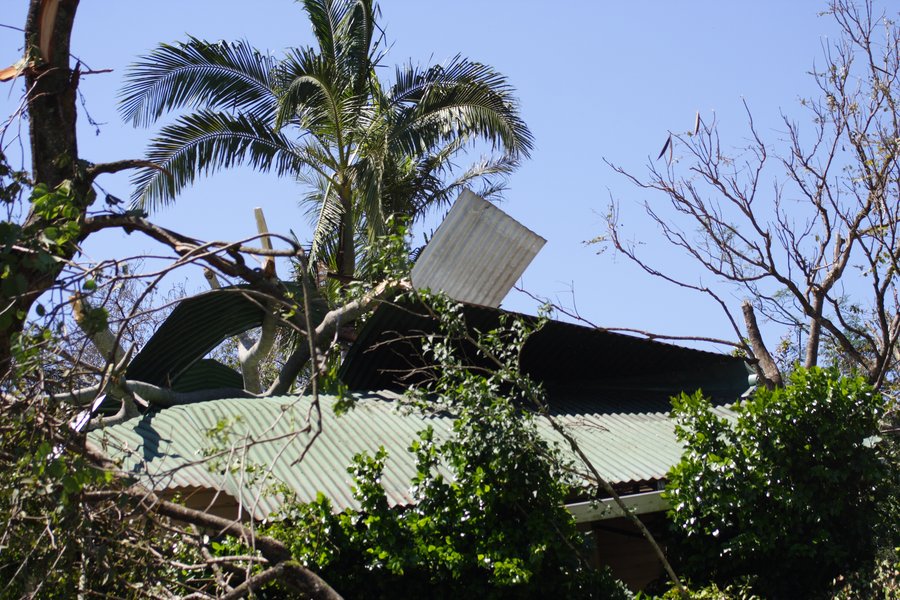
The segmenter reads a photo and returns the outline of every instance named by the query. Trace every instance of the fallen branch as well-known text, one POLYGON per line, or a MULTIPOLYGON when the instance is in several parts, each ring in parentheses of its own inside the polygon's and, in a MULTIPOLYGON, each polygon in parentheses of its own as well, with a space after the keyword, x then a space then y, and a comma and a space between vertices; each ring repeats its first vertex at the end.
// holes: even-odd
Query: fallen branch
MULTIPOLYGON (((207 389, 189 392, 179 392, 148 383, 134 380, 122 380, 114 384, 120 388, 137 396, 152 406, 163 407, 168 407, 227 398, 256 398, 260 396, 240 388, 227 388, 207 389)), ((98 384, 75 390, 58 393, 49 394, 48 397, 54 400, 64 402, 78 406, 86 406, 91 404, 103 390, 103 384, 98 384)))
MULTIPOLYGON (((378 303, 388 300, 400 291, 412 289, 408 279, 384 281, 362 297, 327 313, 321 322, 312 333, 315 349, 324 350, 340 326, 356 319, 374 308, 378 303)), ((266 393, 269 396, 286 394, 303 367, 310 359, 312 354, 312 346, 301 346, 288 358, 277 377, 266 393)))
MULTIPOLYGON (((294 561, 290 549, 277 539, 267 536, 257 534, 239 521, 227 519, 161 499, 155 493, 140 486, 134 485, 120 492, 119 496, 125 496, 136 502, 143 509, 182 522, 211 530, 220 535, 228 535, 238 539, 259 551, 268 562, 274 566, 266 571, 273 571, 272 580, 276 577, 293 590, 310 598, 321 600, 341 600, 342 598, 331 586, 315 573, 294 561)), ((82 497, 87 501, 106 501, 111 499, 108 491, 102 491, 97 493, 87 492, 82 497)), ((98 449, 89 445, 87 453, 103 464, 109 464, 98 449)), ((249 591, 255 588, 244 588, 249 591)), ((244 594, 232 597, 239 598, 244 594)))
POLYGON ((291 563, 282 562, 275 566, 265 570, 249 578, 228 593, 222 596, 222 600, 234 600, 245 597, 248 594, 257 590, 264 585, 279 578, 284 575, 285 567, 291 563))
POLYGON ((190 392, 179 392, 144 382, 136 381, 125 381, 124 386, 146 401, 151 405, 164 408, 174 406, 227 398, 255 398, 259 396, 243 389, 233 388, 204 389, 190 392))

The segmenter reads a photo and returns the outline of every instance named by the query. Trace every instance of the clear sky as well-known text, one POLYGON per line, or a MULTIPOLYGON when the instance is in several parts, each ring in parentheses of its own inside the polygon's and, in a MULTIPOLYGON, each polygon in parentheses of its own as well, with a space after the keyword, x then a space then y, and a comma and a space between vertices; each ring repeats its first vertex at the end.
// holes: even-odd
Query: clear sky
MULTIPOLYGON (((743 100, 752 108, 758 129, 775 143, 779 136, 779 112, 800 116, 798 98, 816 94, 807 71, 822 60, 822 46, 837 29, 829 17, 820 17, 826 2, 769 0, 750 2, 695 1, 681 2, 645 1, 382 0, 382 22, 391 45, 385 64, 442 62, 458 53, 498 68, 517 89, 523 115, 536 137, 536 152, 511 179, 503 209, 549 241, 521 280, 527 290, 571 306, 574 300, 580 313, 598 325, 634 327, 675 335, 734 337, 719 309, 706 299, 652 279, 612 251, 599 255, 583 242, 605 232, 604 216, 611 198, 622 202, 625 224, 635 239, 652 247, 659 234, 634 208, 643 201, 659 201, 632 186, 604 163, 604 158, 641 175, 660 150, 668 132, 691 129, 697 110, 709 121, 714 112, 726 146, 741 146, 747 134, 743 100)), ((187 34, 210 40, 243 38, 279 56, 284 48, 311 44, 311 30, 299 5, 290 0, 157 0, 153 2, 81 0, 71 49, 92 69, 113 69, 112 73, 84 77, 81 88, 89 114, 101 124, 98 134, 80 113, 80 156, 93 162, 140 157, 152 130, 136 130, 122 123, 115 108, 126 65, 156 44, 185 39, 187 34)), ((293 182, 245 171, 218 174, 194 187, 174 205, 150 217, 161 224, 201 239, 236 239, 255 234, 252 206, 263 206, 272 232, 294 231, 304 240, 311 228, 297 202, 303 190, 293 182)), ((133 255, 153 247, 142 238, 117 234, 90 241, 86 248, 92 258, 133 255)), ((22 33, 0 27, 0 67, 20 58, 22 33)), ((26 0, 1 0, 0 24, 22 27, 27 4, 26 0)), ((672 253, 654 250, 658 264, 698 278, 705 274, 672 253)), ((12 113, 20 95, 20 84, 0 84, 0 116, 12 113)), ((99 182, 107 191, 125 199, 131 194, 127 177, 110 177, 99 182)), ((514 291, 503 306, 533 313, 534 301, 514 291)), ((6 152, 16 159, 16 142, 6 152)))

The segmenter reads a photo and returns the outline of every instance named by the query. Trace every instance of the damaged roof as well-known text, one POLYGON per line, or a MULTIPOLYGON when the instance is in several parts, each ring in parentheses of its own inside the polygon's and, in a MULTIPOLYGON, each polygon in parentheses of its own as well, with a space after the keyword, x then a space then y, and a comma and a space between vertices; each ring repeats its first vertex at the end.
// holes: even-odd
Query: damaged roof
MULTIPOLYGON (((598 328, 546 319, 527 339, 521 357, 521 370, 540 383, 553 384, 578 382, 585 385, 615 388, 638 388, 645 391, 655 390, 672 394, 700 389, 713 396, 736 400, 755 382, 743 358, 679 346, 598 328)), ((423 305, 415 300, 406 299, 395 303, 383 303, 368 319, 343 361, 340 378, 352 390, 383 389, 401 390, 417 381, 411 371, 429 362, 420 349, 425 337, 438 331, 438 325, 423 305)), ((485 332, 496 329, 504 318, 521 319, 533 325, 539 322, 537 317, 464 303, 462 313, 470 332, 485 332)), ((462 350, 473 365, 489 367, 470 347, 462 350)))

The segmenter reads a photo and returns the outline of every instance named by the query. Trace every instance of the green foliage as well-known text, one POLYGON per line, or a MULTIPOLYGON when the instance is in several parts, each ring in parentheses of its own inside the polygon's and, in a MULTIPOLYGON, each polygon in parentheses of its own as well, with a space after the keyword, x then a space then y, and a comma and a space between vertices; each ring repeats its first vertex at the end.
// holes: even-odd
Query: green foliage
POLYGON ((402 215, 392 215, 386 219, 387 234, 377 237, 369 243, 362 255, 367 259, 359 266, 364 280, 371 282, 376 282, 407 277, 412 267, 409 239, 410 235, 409 226, 410 219, 402 215))
POLYGON ((689 585, 685 588, 686 595, 683 594, 674 586, 661 596, 651 596, 639 593, 634 600, 751 600, 761 600, 760 596, 754 594, 747 584, 734 584, 720 587, 714 583, 702 587, 693 587, 689 585))
POLYGON ((12 169, 8 164, 2 151, 0 151, 0 202, 8 206, 18 202, 22 193, 26 189, 28 181, 27 175, 25 172, 12 169))
MULTIPOLYGON (((55 275, 62 260, 70 254, 81 232, 80 221, 81 215, 71 181, 65 181, 52 189, 41 182, 31 187, 25 174, 11 169, 6 162, 4 155, 0 151, 0 203, 6 206, 8 218, 0 223, 0 305, 0 334, 7 332, 14 323, 21 323, 27 314, 27 303, 19 305, 18 300, 29 292, 29 282, 44 275, 55 275), (39 218, 35 229, 21 226, 12 215, 21 209, 19 205, 22 197, 27 191, 32 214, 39 218)), ((44 311, 42 306, 37 310, 44 311)))
POLYGON ((169 574, 155 559, 161 549, 169 553, 175 546, 175 534, 144 519, 141 512, 123 505, 116 494, 119 484, 110 472, 98 468, 84 450, 84 438, 69 427, 74 411, 44 396, 35 395, 29 382, 41 378, 41 348, 53 343, 46 330, 36 337, 23 333, 13 346, 16 375, 5 382, 0 402, 0 520, 4 525, 0 537, 0 598, 72 598, 79 592, 87 595, 88 590, 101 597, 136 597, 139 589, 163 591, 168 586, 169 574), (109 495, 109 500, 87 500, 87 495, 99 492, 109 495))
POLYGON ((42 241, 50 248, 62 247, 76 240, 80 232, 79 220, 81 216, 81 212, 77 205, 71 181, 65 181, 52 190, 42 183, 38 183, 34 186, 31 197, 32 211, 46 222, 54 224, 44 228, 42 241))
POLYGON ((122 100, 122 113, 136 125, 149 125, 168 111, 193 110, 162 129, 149 150, 148 159, 165 169, 145 169, 136 177, 136 199, 148 206, 170 201, 197 176, 240 164, 300 179, 309 186, 304 201, 315 224, 311 252, 311 266, 329 265, 345 278, 356 277, 356 254, 378 236, 388 232, 390 215, 420 216, 431 207, 447 203, 462 187, 484 181, 483 196, 500 191, 503 179, 532 148, 532 135, 520 117, 513 91, 506 78, 488 66, 458 56, 444 65, 420 68, 410 64, 398 68, 392 85, 381 82, 377 75, 386 51, 377 3, 370 0, 303 0, 302 4, 313 27, 317 47, 292 48, 280 62, 242 43, 207 42, 193 38, 182 44, 161 46, 131 67, 122 100), (498 153, 459 174, 455 164, 477 139, 488 143, 498 153))
POLYGON ((896 469, 870 441, 876 434, 883 401, 861 378, 841 378, 836 369, 796 369, 785 389, 763 390, 737 405, 735 422, 717 415, 700 393, 673 399, 677 435, 686 447, 681 462, 670 471, 667 495, 672 507, 670 515, 678 533, 676 548, 685 572, 695 580, 727 583, 748 577, 755 589, 768 597, 809 597, 823 592, 834 578, 869 562, 874 556, 883 509, 896 469))
POLYGON ((457 416, 450 439, 436 440, 433 430, 427 428, 411 446, 418 470, 410 486, 411 504, 406 507, 392 507, 380 482, 387 456, 383 449, 373 455, 359 454, 349 470, 354 479, 354 495, 361 509, 334 513, 328 500, 321 496, 313 504, 291 504, 284 519, 270 525, 268 532, 288 542, 296 558, 317 571, 347 597, 388 598, 402 597, 569 598, 627 598, 627 592, 605 572, 592 569, 580 553, 583 543, 564 504, 569 489, 558 455, 537 433, 533 414, 521 405, 522 391, 509 385, 519 379, 516 356, 530 329, 516 321, 501 330, 487 332, 476 340, 483 352, 500 358, 496 371, 475 373, 468 370, 455 350, 459 325, 457 305, 443 302, 436 312, 444 325, 443 337, 434 336, 428 350, 442 361, 437 375, 418 400, 415 410, 447 410, 457 416))
POLYGON ((845 577, 840 577, 835 583, 835 588, 832 594, 833 600, 895 600, 900 597, 900 547, 892 549, 888 556, 881 558, 872 565, 868 565, 862 569, 845 577))

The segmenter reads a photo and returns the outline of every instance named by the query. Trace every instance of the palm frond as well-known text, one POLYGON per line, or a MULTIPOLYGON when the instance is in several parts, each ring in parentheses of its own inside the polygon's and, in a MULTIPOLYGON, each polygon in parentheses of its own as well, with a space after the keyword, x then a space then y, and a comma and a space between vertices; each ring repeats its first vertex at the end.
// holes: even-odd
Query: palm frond
POLYGON ((348 12, 346 24, 346 36, 347 42, 344 61, 347 69, 351 76, 354 95, 361 95, 368 94, 372 80, 378 81, 374 71, 375 64, 379 58, 375 56, 378 47, 373 44, 374 35, 376 28, 376 19, 380 10, 372 0, 355 0, 348 12))
POLYGON ((331 61, 325 56, 309 48, 293 49, 277 68, 277 78, 283 91, 279 99, 279 106, 275 125, 280 127, 288 123, 296 123, 299 127, 312 131, 321 136, 328 135, 328 130, 340 127, 342 112, 339 107, 343 90, 349 83, 331 61))
POLYGON ((433 66, 423 71, 410 65, 397 71, 390 96, 398 110, 397 139, 406 152, 419 153, 439 143, 456 137, 484 139, 511 155, 529 157, 533 146, 533 136, 521 117, 512 87, 504 76, 488 66, 457 56, 446 65, 433 66))
POLYGON ((498 158, 486 157, 471 165, 468 169, 453 180, 445 184, 441 190, 420 207, 422 214, 433 207, 446 206, 465 188, 472 188, 475 184, 480 184, 477 194, 483 198, 493 201, 501 200, 504 192, 507 188, 508 176, 518 168, 520 162, 516 157, 502 156, 498 158))
POLYGON ((315 162, 319 158, 311 154, 309 149, 293 142, 280 132, 273 130, 268 123, 251 117, 205 111, 179 118, 174 124, 165 127, 152 141, 147 156, 148 160, 163 167, 164 171, 149 169, 138 171, 132 182, 136 187, 133 198, 135 204, 149 209, 171 200, 200 174, 207 175, 221 169, 244 164, 264 172, 273 171, 280 175, 296 172, 315 162))
POLYGON ((261 117, 273 117, 277 101, 272 75, 276 62, 272 57, 258 51, 244 41, 231 43, 220 42, 212 43, 190 37, 188 42, 173 45, 163 44, 131 66, 126 73, 126 85, 120 95, 120 111, 124 119, 140 127, 156 121, 164 112, 185 107, 198 108, 217 108, 261 117))
POLYGON ((356 163, 354 170, 354 181, 356 185, 357 202, 358 206, 357 213, 365 216, 364 227, 370 242, 379 236, 385 234, 386 218, 383 203, 383 183, 385 171, 383 158, 372 152, 356 163))
POLYGON ((408 176, 408 181, 398 187, 387 185, 385 205, 392 214, 404 214, 413 220, 422 217, 435 208, 448 206, 464 188, 473 188, 479 184, 477 192, 480 196, 490 200, 500 199, 507 186, 507 178, 519 165, 518 158, 507 155, 482 157, 462 173, 448 181, 447 177, 452 175, 457 167, 452 161, 463 143, 459 140, 455 140, 433 153, 419 157, 408 176))
POLYGON ((314 35, 320 48, 320 52, 328 62, 334 62, 343 53, 342 46, 345 42, 344 30, 345 30, 347 17, 353 7, 353 2, 346 0, 303 0, 303 5, 312 25, 314 35))
POLYGON ((313 176, 304 178, 310 189, 301 200, 301 205, 306 205, 307 213, 314 225, 310 254, 310 265, 313 265, 336 252, 338 234, 344 214, 343 206, 329 178, 317 173, 313 176))

